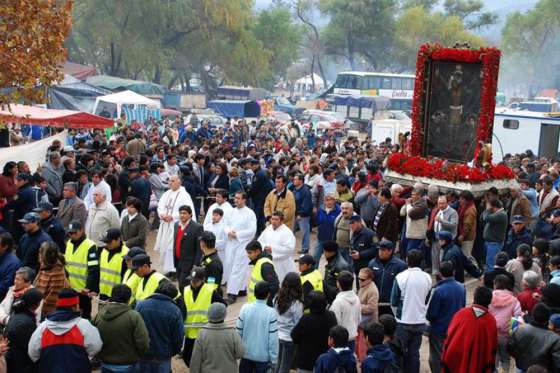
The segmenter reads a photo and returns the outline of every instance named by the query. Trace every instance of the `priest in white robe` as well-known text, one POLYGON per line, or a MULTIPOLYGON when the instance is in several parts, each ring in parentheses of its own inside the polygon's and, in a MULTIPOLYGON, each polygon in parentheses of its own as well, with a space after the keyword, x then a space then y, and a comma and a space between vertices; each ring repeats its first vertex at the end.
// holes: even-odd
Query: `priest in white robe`
MULTIPOLYGON (((216 239, 215 246, 218 255, 222 263, 224 271, 229 267, 225 253, 226 245, 228 237, 226 231, 226 221, 224 217, 224 212, 220 207, 213 209, 211 215, 212 217, 210 222, 204 224, 204 230, 211 232, 215 235, 216 239)), ((222 277, 222 284, 225 284, 226 281, 223 275, 222 277)))
POLYGON ((224 212, 223 217, 224 223, 228 218, 233 208, 227 200, 229 196, 229 192, 223 189, 219 189, 215 195, 215 200, 216 202, 211 205, 208 209, 205 218, 204 222, 204 226, 208 225, 212 223, 212 213, 215 208, 219 208, 224 212))
POLYGON ((182 186, 179 176, 173 174, 169 179, 170 190, 166 191, 161 197, 158 203, 158 207, 157 212, 160 219, 160 224, 157 235, 154 250, 159 252, 160 256, 160 267, 163 274, 168 274, 176 271, 174 263, 174 225, 179 219, 179 207, 186 205, 191 207, 191 211, 195 211, 194 205, 190 195, 182 186))
POLYGON ((282 211, 274 211, 270 219, 270 223, 262 233, 258 239, 262 246, 264 251, 272 255, 274 267, 280 283, 281 283, 288 272, 297 272, 294 263, 294 256, 296 252, 296 239, 291 229, 283 223, 284 217, 282 211))
POLYGON ((227 283, 228 303, 234 303, 240 291, 246 291, 248 277, 250 272, 249 259, 245 250, 247 244, 254 239, 257 227, 257 222, 255 212, 246 206, 246 194, 242 192, 235 193, 235 200, 236 208, 232 209, 231 214, 228 219, 225 231, 228 237, 226 244, 226 258, 227 266, 224 266, 224 277, 227 283))

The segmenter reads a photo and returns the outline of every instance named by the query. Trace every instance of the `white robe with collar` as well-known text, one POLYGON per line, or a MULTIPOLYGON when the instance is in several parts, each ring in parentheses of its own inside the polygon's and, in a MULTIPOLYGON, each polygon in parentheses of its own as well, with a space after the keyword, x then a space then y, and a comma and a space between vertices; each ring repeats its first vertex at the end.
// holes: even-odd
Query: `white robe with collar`
POLYGON ((264 231, 261 234, 258 240, 261 244, 263 248, 270 246, 272 251, 273 262, 280 284, 288 272, 297 272, 294 263, 294 256, 296 252, 296 240, 294 234, 284 223, 275 230, 272 225, 268 225, 264 231))
POLYGON ((232 231, 236 231, 236 238, 232 239, 228 238, 226 242, 226 261, 227 265, 224 266, 224 272, 223 277, 227 283, 227 294, 237 295, 240 291, 244 291, 247 286, 248 277, 250 272, 249 260, 245 249, 247 244, 254 239, 257 227, 255 212, 246 206, 242 208, 233 208, 229 216, 225 231, 226 235, 232 231))
MULTIPOLYGON (((203 223, 205 227, 208 225, 212 224, 212 214, 214 210, 214 209, 219 208, 223 210, 224 214, 222 218, 222 221, 226 222, 233 209, 233 208, 230 203, 226 201, 221 206, 217 203, 213 203, 208 209, 203 223)), ((207 230, 206 227, 205 230, 207 230)))

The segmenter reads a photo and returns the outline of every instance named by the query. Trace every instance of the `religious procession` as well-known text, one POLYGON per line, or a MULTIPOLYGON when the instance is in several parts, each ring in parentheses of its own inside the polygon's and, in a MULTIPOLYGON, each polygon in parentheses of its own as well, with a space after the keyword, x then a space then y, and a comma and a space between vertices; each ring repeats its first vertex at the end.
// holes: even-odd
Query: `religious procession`
POLYGON ((512 0, 500 9, 491 1, 349 1, 350 8, 331 1, 233 1, 221 4, 186 0, 165 4, 158 1, 5 0, 0 9, 0 118, 0 373, 421 373, 560 373, 560 126, 558 72, 548 67, 556 35, 541 35, 543 14, 558 12, 549 0, 535 0, 518 9, 512 0), (530 56, 522 55, 517 34, 541 38, 541 47, 530 56), (414 23, 432 25, 427 30, 415 29, 414 23))

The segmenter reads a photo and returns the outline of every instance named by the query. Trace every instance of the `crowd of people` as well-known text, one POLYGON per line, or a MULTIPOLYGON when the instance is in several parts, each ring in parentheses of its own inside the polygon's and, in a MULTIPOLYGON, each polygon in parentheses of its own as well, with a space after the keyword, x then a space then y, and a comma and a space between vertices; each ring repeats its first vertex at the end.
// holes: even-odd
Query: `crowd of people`
POLYGON ((389 139, 376 146, 366 139, 338 137, 331 130, 319 135, 298 125, 230 118, 221 129, 195 119, 189 124, 178 119, 118 126, 109 133, 82 130, 70 132, 66 144, 54 141, 42 166, 33 171, 25 161, 6 163, 0 176, 0 325, 4 330, 0 343, 2 372, 88 372, 99 363, 103 372, 170 372, 172 358, 179 353, 190 372, 321 372, 419 372, 422 337, 427 336, 431 372, 508 372, 514 367, 520 372, 560 372, 560 162, 537 158, 530 152, 504 158, 516 173, 519 187, 489 190, 481 197, 420 183, 405 187, 383 178, 386 155, 401 149, 389 139), (244 302, 237 318, 226 320, 228 306, 244 302), (472 304, 467 304, 469 284, 475 288, 472 304), (157 267, 153 262, 153 251, 160 253, 157 267))

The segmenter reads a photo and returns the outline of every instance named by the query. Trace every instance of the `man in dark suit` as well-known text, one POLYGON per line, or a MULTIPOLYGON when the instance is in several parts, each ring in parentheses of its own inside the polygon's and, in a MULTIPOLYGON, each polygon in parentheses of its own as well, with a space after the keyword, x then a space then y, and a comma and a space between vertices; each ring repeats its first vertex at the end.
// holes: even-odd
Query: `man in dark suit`
POLYGON ((142 204, 142 208, 140 212, 148 219, 149 217, 149 213, 148 208, 151 195, 151 185, 149 181, 145 178, 140 175, 140 168, 128 168, 129 182, 129 188, 128 195, 135 197, 140 200, 142 204))
POLYGON ((201 253, 198 240, 204 231, 203 226, 192 219, 193 213, 190 206, 183 206, 179 207, 179 221, 175 223, 174 230, 174 252, 175 264, 180 292, 189 284, 188 278, 194 265, 200 262, 201 257, 201 253))
POLYGON ((267 174, 265 170, 263 170, 258 159, 251 159, 251 166, 254 173, 249 194, 251 198, 253 206, 252 207, 257 219, 257 236, 264 230, 266 222, 264 212, 264 208, 266 197, 273 188, 273 184, 267 174))
POLYGON ((379 200, 380 204, 376 212, 372 226, 372 230, 376 233, 378 240, 386 239, 393 242, 396 242, 398 238, 399 227, 399 223, 398 219, 399 215, 397 210, 391 202, 391 194, 390 190, 385 188, 379 194, 379 200))
POLYGON ((77 197, 78 185, 73 182, 64 183, 63 190, 63 197, 58 206, 58 211, 56 216, 61 222, 65 229, 67 229, 71 221, 79 221, 84 226, 87 218, 87 213, 85 205, 81 199, 77 197))

